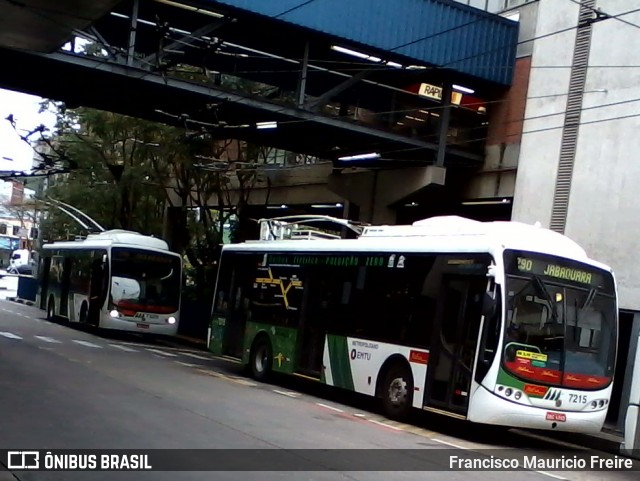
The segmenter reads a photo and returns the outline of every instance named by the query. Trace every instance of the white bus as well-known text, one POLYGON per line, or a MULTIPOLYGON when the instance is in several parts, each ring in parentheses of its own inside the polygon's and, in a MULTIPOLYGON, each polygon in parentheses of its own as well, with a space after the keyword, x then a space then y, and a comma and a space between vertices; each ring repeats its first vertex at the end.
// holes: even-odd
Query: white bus
POLYGON ((380 398, 388 417, 402 418, 412 407, 479 423, 576 432, 599 432, 603 426, 611 394, 617 346, 617 291, 612 269, 589 258, 582 248, 566 237, 546 229, 514 222, 482 223, 454 216, 423 220, 408 226, 367 226, 356 239, 329 239, 300 228, 303 221, 284 218, 262 222, 263 240, 224 246, 217 283, 208 346, 214 354, 240 358, 257 379, 263 379, 272 371, 303 376, 331 385, 380 398))
POLYGON ((49 320, 58 317, 107 329, 123 330, 165 335, 175 335, 178 327, 181 291, 182 263, 179 255, 170 251, 166 242, 160 239, 122 230, 112 230, 90 235, 84 240, 56 242, 43 246, 39 270, 39 289, 37 302, 41 308, 46 310, 49 320))

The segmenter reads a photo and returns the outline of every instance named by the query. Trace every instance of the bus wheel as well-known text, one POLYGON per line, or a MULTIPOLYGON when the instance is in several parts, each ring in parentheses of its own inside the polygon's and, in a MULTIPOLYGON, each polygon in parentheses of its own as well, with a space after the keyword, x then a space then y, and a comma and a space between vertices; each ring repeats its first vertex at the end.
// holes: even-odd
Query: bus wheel
POLYGON ((253 378, 260 381, 266 380, 270 373, 272 366, 272 350, 270 342, 266 337, 261 337, 255 341, 251 351, 250 360, 250 369, 253 378))
POLYGON ((47 306, 47 320, 52 321, 54 320, 55 314, 55 302, 53 298, 49 298, 49 300, 47 306))
POLYGON ((79 322, 84 324, 87 323, 88 311, 87 304, 83 303, 80 310, 79 318, 79 322))
POLYGON ((413 380, 411 374, 407 368, 400 363, 391 367, 387 372, 385 376, 381 394, 384 412, 389 417, 393 419, 403 419, 408 415, 411 409, 413 400, 413 380))

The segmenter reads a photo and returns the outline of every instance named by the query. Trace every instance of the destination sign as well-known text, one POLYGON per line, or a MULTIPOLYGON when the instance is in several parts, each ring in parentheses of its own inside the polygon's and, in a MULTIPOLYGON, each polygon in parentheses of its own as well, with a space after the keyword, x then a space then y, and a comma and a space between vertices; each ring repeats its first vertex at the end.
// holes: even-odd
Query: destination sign
MULTIPOLYGON (((585 284, 591 284, 592 282, 593 274, 582 270, 550 264, 546 264, 545 268, 542 274, 548 276, 585 284)), ((526 272, 530 272, 533 271, 534 261, 531 259, 523 257, 518 257, 517 260, 518 270, 526 272)))
POLYGON ((521 251, 509 251, 505 254, 506 268, 507 272, 516 273, 529 274, 547 278, 551 278, 560 281, 566 281, 577 284, 599 288, 612 293, 614 289, 612 276, 607 272, 576 262, 560 258, 527 252, 521 251))
POLYGON ((143 262, 147 263, 164 264, 173 264, 179 261, 176 257, 148 252, 118 248, 114 248, 112 251, 112 256, 114 260, 121 261, 143 262))

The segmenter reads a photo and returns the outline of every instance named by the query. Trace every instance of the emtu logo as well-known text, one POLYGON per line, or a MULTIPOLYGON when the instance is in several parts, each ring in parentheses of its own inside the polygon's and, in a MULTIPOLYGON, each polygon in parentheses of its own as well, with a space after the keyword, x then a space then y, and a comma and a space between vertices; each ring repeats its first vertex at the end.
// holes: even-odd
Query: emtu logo
POLYGON ((7 458, 7 465, 8 469, 39 469, 39 451, 8 451, 7 458))

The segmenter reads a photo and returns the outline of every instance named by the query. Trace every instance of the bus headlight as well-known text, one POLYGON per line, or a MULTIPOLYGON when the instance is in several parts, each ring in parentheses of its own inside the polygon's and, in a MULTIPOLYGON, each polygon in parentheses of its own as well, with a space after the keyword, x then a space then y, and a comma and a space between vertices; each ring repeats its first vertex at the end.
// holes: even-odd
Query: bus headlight
POLYGON ((115 310, 111 310, 109 314, 111 316, 109 317, 115 318, 119 317, 119 315, 118 311, 114 309, 115 310))
POLYGON ((505 391, 505 394, 508 398, 512 393, 513 392, 511 388, 507 388, 505 391))
POLYGON ((172 316, 168 318, 167 321, 170 324, 175 324, 176 322, 176 318, 172 316))

